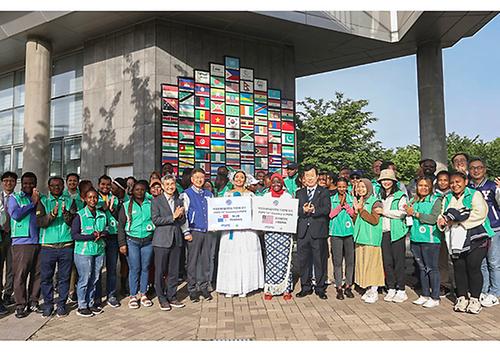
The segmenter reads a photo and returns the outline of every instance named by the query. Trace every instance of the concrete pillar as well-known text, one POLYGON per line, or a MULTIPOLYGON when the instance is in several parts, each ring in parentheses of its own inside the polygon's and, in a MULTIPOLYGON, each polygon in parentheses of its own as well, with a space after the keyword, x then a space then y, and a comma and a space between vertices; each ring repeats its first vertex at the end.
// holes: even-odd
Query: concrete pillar
POLYGON ((28 39, 26 46, 25 87, 24 134, 23 157, 23 172, 30 171, 36 173, 38 180, 38 189, 46 193, 49 171, 50 149, 50 121, 51 47, 49 42, 39 39, 28 39))
POLYGON ((422 159, 429 158, 434 159, 437 163, 446 166, 447 162, 447 153, 444 102, 444 90, 441 42, 428 42, 418 46, 417 53, 417 68, 418 88, 420 143, 422 159))

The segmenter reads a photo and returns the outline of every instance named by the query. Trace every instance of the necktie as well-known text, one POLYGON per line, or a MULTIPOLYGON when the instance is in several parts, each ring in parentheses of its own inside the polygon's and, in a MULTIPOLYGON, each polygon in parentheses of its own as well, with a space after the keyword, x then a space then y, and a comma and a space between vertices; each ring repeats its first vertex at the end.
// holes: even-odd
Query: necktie
POLYGON ((313 197, 313 189, 308 189, 307 192, 308 197, 308 201, 311 202, 313 197))

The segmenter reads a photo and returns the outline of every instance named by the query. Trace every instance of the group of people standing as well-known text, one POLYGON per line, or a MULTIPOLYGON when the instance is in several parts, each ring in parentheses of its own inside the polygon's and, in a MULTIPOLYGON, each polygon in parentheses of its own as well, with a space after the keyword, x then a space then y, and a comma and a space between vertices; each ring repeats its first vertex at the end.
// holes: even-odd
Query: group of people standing
POLYGON ((406 186, 397 179, 395 163, 376 160, 373 165, 374 179, 365 178, 362 171, 343 168, 338 175, 307 165, 299 171, 298 164, 288 163, 286 176, 261 172, 254 175, 221 166, 213 184, 202 169, 187 169, 178 181, 170 163, 163 164, 162 173, 152 172, 149 181, 101 176, 95 188, 90 180, 80 180, 78 174, 67 174, 66 179, 51 177, 48 182, 49 192, 45 195, 38 193, 36 175, 27 171, 21 178, 21 191, 13 192, 18 180, 16 173, 6 172, 1 177, 3 189, 0 199, 0 219, 2 238, 0 249, 1 285, 4 292, 0 302, 0 315, 8 313, 7 306, 15 304, 15 317, 22 318, 33 312, 62 317, 68 314, 67 302, 77 301, 77 315, 87 318, 102 313, 103 288, 109 307, 120 307, 117 280, 128 294, 128 308, 152 307, 152 288, 156 294, 159 308, 165 311, 186 306, 177 296, 178 279, 186 272, 188 297, 193 302, 210 301, 214 290, 226 297, 241 296, 263 288, 265 301, 281 295, 286 300, 292 299, 293 283, 292 270, 298 270, 300 285, 299 298, 315 293, 320 299, 327 299, 328 259, 331 252, 336 299, 353 298, 355 286, 365 303, 376 303, 382 288, 386 290, 385 301, 400 303, 408 299, 405 280, 407 237, 420 280, 420 296, 412 302, 430 309, 439 305, 442 285, 440 270, 444 267, 450 275, 449 290, 456 294, 455 311, 478 314, 482 307, 496 306, 500 292, 500 179, 487 180, 485 162, 477 158, 471 159, 465 154, 457 154, 452 160, 454 171, 438 170, 433 159, 422 159, 417 177, 406 186), (236 196, 299 199, 297 234, 251 230, 209 231, 207 198, 236 196), (294 243, 297 250, 297 264, 292 261, 294 243), (106 283, 101 273, 106 267, 106 283), (55 287, 59 295, 54 305, 55 287), (44 306, 39 306, 40 292, 44 306))

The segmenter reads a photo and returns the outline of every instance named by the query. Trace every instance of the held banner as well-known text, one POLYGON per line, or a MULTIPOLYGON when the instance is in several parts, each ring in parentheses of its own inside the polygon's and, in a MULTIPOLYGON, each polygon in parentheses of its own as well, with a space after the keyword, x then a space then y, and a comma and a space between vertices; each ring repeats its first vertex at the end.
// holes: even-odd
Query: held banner
POLYGON ((208 231, 231 230, 235 230, 252 229, 252 205, 250 197, 236 197, 231 197, 211 198, 207 199, 208 207, 208 231))
POLYGON ((287 199, 260 197, 253 197, 253 224, 252 228, 256 230, 290 233, 296 233, 298 214, 298 199, 287 199))

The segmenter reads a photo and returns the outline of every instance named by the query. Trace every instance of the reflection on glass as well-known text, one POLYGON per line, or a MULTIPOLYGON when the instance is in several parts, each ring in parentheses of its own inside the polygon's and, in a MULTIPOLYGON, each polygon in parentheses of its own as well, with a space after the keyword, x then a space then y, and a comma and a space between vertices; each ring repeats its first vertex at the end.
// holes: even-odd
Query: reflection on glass
POLYGON ((14 144, 23 143, 24 129, 24 107, 22 107, 14 109, 14 125, 13 142, 14 144))
POLYGON ((61 142, 59 141, 60 142, 51 143, 50 146, 50 151, 51 155, 50 162, 50 176, 61 176, 62 172, 62 157, 61 142))
POLYGON ((51 138, 69 135, 80 134, 82 130, 82 111, 83 103, 82 94, 78 94, 56 99, 51 101, 51 128, 50 130, 51 138))
POLYGON ((13 100, 14 96, 13 89, 13 79, 14 77, 12 72, 1 77, 0 78, 0 111, 13 107, 13 100))
POLYGON ((6 111, 0 112, 0 145, 8 145, 12 144, 12 118, 13 112, 12 110, 8 110, 6 111))
POLYGON ((11 167, 11 151, 9 147, 8 149, 4 149, 0 151, 0 171, 3 173, 7 171, 10 171, 11 167))
POLYGON ((15 71, 14 84, 14 105, 15 107, 24 105, 25 97, 25 72, 23 71, 17 71, 16 73, 15 71))
POLYGON ((64 164, 65 174, 72 173, 80 173, 81 157, 81 139, 73 139, 65 141, 64 149, 64 164))
POLYGON ((53 98, 75 93, 83 90, 83 53, 79 53, 65 57, 54 62, 53 72, 51 84, 51 97, 53 98))
POLYGON ((23 152, 21 147, 19 148, 15 148, 14 151, 14 171, 17 173, 18 177, 21 177, 22 173, 23 159, 23 152))

